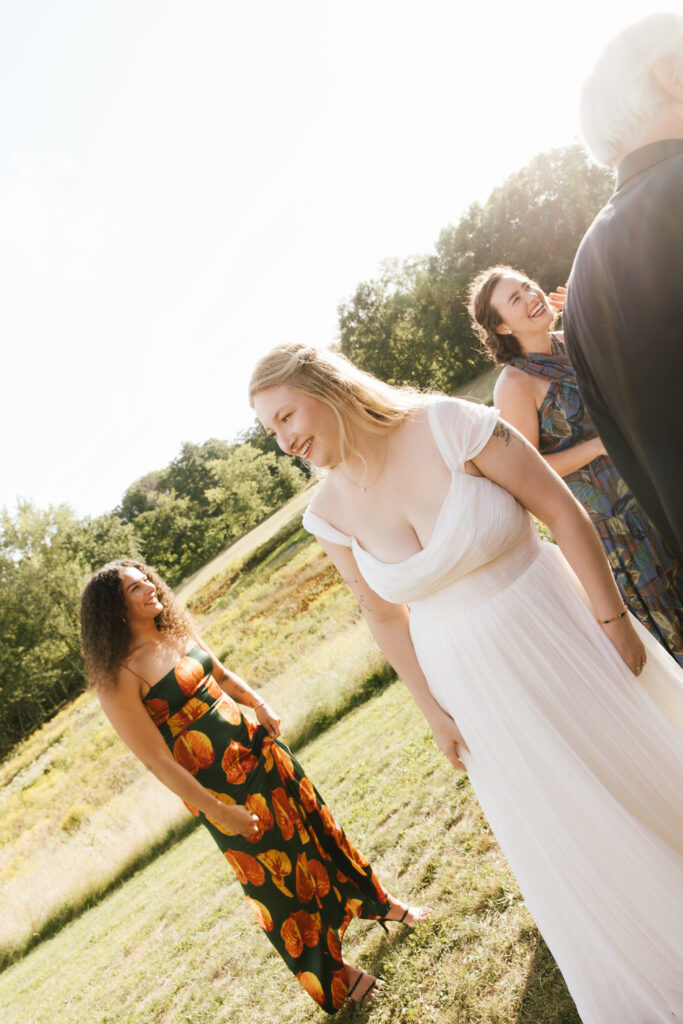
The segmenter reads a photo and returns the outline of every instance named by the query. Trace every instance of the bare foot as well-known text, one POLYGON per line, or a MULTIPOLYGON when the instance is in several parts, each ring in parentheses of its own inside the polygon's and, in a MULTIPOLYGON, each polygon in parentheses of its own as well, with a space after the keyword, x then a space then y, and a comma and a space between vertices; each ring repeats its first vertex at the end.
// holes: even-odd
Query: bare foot
POLYGON ((429 918, 432 913, 432 909, 428 907, 416 906, 412 906, 399 901, 388 894, 388 898, 391 904, 391 908, 384 918, 385 921, 396 921, 410 927, 429 918))
POLYGON ((369 1002, 377 998, 384 986, 384 982, 370 974, 353 967, 344 960, 344 966, 346 971, 349 988, 347 995, 352 1001, 360 1003, 369 1002))

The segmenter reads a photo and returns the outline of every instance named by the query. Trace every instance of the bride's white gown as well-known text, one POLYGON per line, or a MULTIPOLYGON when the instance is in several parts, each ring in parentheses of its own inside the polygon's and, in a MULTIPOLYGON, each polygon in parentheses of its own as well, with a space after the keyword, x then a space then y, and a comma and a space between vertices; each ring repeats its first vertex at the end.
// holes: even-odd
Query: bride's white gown
POLYGON ((452 482, 427 547, 399 564, 385 564, 309 510, 303 524, 316 536, 351 547, 366 582, 387 601, 410 604, 410 630, 418 658, 436 700, 456 721, 470 750, 464 757, 476 795, 515 874, 529 908, 558 963, 585 1024, 651 1024, 683 1018, 683 672, 658 643, 633 619, 647 649, 648 662, 639 680, 628 670, 595 620, 582 587, 555 545, 541 541, 526 510, 506 491, 485 478, 466 474, 463 464, 484 448, 496 423, 497 411, 457 399, 442 399, 428 407, 433 438, 452 473, 452 482))

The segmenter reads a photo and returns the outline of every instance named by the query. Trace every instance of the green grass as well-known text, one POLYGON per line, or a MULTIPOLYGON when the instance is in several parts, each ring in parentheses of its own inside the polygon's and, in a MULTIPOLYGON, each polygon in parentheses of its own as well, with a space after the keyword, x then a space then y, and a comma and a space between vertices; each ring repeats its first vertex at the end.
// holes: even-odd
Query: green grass
MULTIPOLYGON (((308 745, 299 756, 348 833, 371 858, 383 881, 395 894, 433 906, 433 920, 411 932, 395 926, 388 938, 377 927, 356 921, 349 930, 344 954, 353 962, 380 973, 387 981, 386 995, 366 1015, 376 1022, 517 1022, 527 1024, 576 1024, 578 1020, 557 970, 543 948, 503 858, 488 829, 465 777, 456 774, 435 749, 423 720, 401 686, 393 684, 308 745)), ((5 1024, 141 1024, 191 1024, 256 1021, 260 1024, 302 1024, 323 1019, 322 1013, 297 985, 255 924, 234 878, 208 834, 200 828, 165 852, 95 906, 0 975, 0 1013, 5 1024)), ((356 1013, 348 1004, 336 1018, 343 1024, 356 1013)))

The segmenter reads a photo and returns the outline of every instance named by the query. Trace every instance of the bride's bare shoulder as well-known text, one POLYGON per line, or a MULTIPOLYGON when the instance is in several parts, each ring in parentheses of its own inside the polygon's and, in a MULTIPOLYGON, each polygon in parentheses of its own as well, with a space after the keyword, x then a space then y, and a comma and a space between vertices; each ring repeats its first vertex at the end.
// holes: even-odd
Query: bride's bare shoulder
POLYGON ((421 404, 412 409, 406 418, 401 426, 421 428, 429 425, 429 408, 433 403, 433 401, 438 400, 438 395, 432 400, 427 399, 421 404))
POLYGON ((311 512, 320 517, 327 520, 334 515, 334 511, 338 504, 339 500, 338 483, 334 474, 329 474, 324 477, 308 507, 311 512))
POLYGON ((397 429, 397 433, 413 440, 423 436, 427 436, 431 432, 431 428, 429 418, 429 407, 432 402, 426 402, 412 410, 406 418, 397 429))

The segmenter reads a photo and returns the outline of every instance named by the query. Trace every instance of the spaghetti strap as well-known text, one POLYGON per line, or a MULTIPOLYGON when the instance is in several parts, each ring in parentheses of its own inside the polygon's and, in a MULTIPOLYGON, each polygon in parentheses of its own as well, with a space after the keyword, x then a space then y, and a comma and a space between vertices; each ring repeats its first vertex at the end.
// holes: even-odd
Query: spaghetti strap
POLYGON ((152 686, 147 680, 134 670, 128 665, 123 662, 122 661, 120 667, 124 668, 140 680, 151 690, 152 686))

